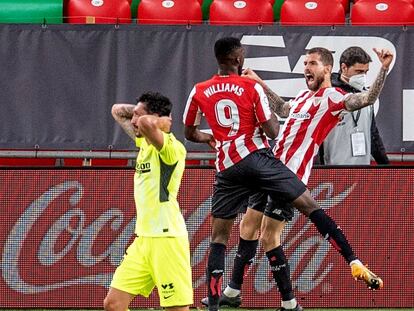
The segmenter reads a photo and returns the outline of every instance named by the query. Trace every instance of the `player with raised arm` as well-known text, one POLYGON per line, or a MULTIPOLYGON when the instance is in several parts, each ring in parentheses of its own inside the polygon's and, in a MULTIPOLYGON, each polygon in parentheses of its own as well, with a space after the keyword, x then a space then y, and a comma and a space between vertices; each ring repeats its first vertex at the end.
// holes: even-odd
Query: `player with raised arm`
POLYGON ((171 103, 168 98, 158 93, 147 92, 138 99, 137 105, 123 104, 115 104, 112 108, 112 115, 125 131, 135 142, 139 150, 137 158, 134 180, 134 195, 137 213, 136 217, 135 238, 133 242, 128 248, 122 261, 115 272, 107 295, 104 301, 104 307, 106 311, 126 311, 129 305, 136 295, 141 295, 147 298, 155 286, 157 287, 161 306, 167 310, 176 311, 188 311, 190 306, 193 302, 193 295, 189 243, 187 229, 177 201, 177 196, 185 166, 186 151, 182 143, 178 141, 170 131, 171 125, 171 103))
MULTIPOLYGON (((314 157, 318 151, 320 145, 339 120, 342 112, 346 110, 351 111, 373 104, 377 99, 384 84, 387 72, 394 56, 388 50, 375 50, 382 67, 369 91, 355 94, 347 94, 340 89, 331 87, 331 81, 330 77, 333 64, 333 58, 331 52, 323 48, 313 48, 307 52, 304 64, 304 73, 308 89, 300 92, 293 100, 286 102, 276 94, 250 69, 244 70, 244 76, 257 81, 264 89, 269 99, 271 109, 280 116, 287 118, 274 150, 276 157, 282 160, 306 185, 309 178, 314 157)), ((262 227, 262 240, 264 245, 273 245, 273 254, 275 259, 283 269, 276 269, 272 272, 282 296, 282 305, 292 306, 288 300, 292 301, 294 296, 289 273, 289 265, 280 243, 280 237, 284 227, 293 215, 293 207, 288 204, 275 201, 270 198, 266 208, 267 194, 258 194, 250 199, 250 205, 240 224, 240 240, 238 252, 235 261, 231 281, 224 291, 220 303, 228 305, 237 306, 241 304, 240 293, 243 280, 243 275, 254 258, 255 253, 249 245, 257 240, 264 211, 269 208, 275 213, 280 212, 278 217, 269 218, 265 216, 262 227), (245 255, 248 249, 249 255, 245 255)), ((344 257, 351 267, 352 276, 365 282, 369 288, 376 289, 383 287, 383 281, 363 265, 354 255, 341 253, 341 245, 334 244, 324 225, 317 228, 344 257)), ((318 211, 309 216, 314 223, 318 222, 318 211)), ((207 300, 203 299, 203 304, 208 304, 207 300)), ((295 299, 293 305, 297 304, 295 299)))
MULTIPOLYGON (((219 68, 218 74, 206 81, 196 84, 189 96, 184 114, 185 136, 191 141, 215 144, 218 153, 216 164, 217 172, 212 201, 212 234, 206 274, 208 293, 209 310, 218 310, 226 246, 233 222, 242 205, 250 195, 261 192, 269 195, 273 200, 282 203, 281 208, 291 203, 302 213, 311 219, 320 233, 350 262, 358 260, 343 233, 335 223, 318 205, 299 178, 271 153, 264 133, 271 138, 275 137, 278 122, 270 111, 267 98, 260 84, 240 76, 244 59, 244 50, 238 38, 223 38, 216 41, 214 49, 219 68), (213 134, 202 133, 197 127, 203 114, 209 124, 213 134)), ((281 228, 279 219, 270 207, 264 210, 262 241, 273 272, 284 268, 286 264, 280 264, 275 255, 280 253, 280 247, 275 247, 273 231, 281 228)), ((243 250, 243 257, 248 259, 256 250, 256 244, 250 243, 243 250)), ((303 310, 295 300, 283 305, 281 310, 303 310)), ((290 278, 289 272, 277 280, 278 285, 285 285, 285 277, 290 278)), ((286 291, 290 290, 286 284, 286 291)))

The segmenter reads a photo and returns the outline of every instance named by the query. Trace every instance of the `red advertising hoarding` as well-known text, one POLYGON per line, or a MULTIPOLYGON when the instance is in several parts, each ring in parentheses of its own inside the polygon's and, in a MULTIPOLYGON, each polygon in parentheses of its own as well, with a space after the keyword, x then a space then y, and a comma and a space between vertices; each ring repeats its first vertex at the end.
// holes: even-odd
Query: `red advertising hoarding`
MULTIPOLYGON (((101 307, 113 273, 133 235, 135 210, 133 196, 133 170, 96 169, 92 170, 54 170, 0 169, 0 215, 2 222, 0 229, 0 308, 55 308, 101 307)), ((414 170, 401 168, 342 169, 314 169, 309 185, 312 194, 343 229, 358 256, 383 278, 384 289, 370 292, 364 284, 355 282, 350 275, 350 270, 340 255, 321 237, 313 226, 305 217, 296 215, 283 234, 284 248, 289 259, 295 291, 301 304, 305 307, 414 307, 414 225, 414 170)), ((195 306, 200 306, 199 301, 206 293, 204 274, 210 235, 210 220, 209 215, 214 169, 187 169, 181 187, 179 199, 188 227, 191 244, 195 306)), ((243 291, 243 307, 276 307, 280 305, 280 297, 270 273, 266 257, 260 249, 245 280, 243 291)), ((238 220, 227 249, 225 284, 228 280, 238 240, 238 220)), ((155 292, 149 299, 136 298, 133 307, 158 307, 158 298, 155 292)))

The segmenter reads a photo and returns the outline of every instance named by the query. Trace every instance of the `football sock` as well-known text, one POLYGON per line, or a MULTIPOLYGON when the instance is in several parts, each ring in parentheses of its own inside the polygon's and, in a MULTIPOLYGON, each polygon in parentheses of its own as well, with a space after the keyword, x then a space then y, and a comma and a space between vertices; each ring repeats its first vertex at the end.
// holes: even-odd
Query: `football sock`
POLYGON ((233 289, 229 284, 222 293, 228 297, 238 297, 236 296, 240 295, 241 290, 237 289, 233 289))
POLYGON ((258 240, 245 240, 240 237, 238 248, 234 261, 234 264, 231 279, 229 285, 232 289, 240 290, 243 283, 243 280, 246 275, 250 265, 253 261, 254 256, 255 257, 258 244, 258 240))
POLYGON ((218 310, 219 298, 221 294, 222 278, 224 270, 226 245, 219 243, 211 243, 206 274, 208 290, 209 310, 218 310))
POLYGON ((354 253, 350 245, 345 236, 341 230, 334 221, 325 213, 323 209, 319 209, 312 212, 309 216, 310 220, 314 223, 318 230, 322 235, 344 258, 348 264, 357 258, 354 253))
POLYGON ((287 301, 282 301, 281 306, 286 309, 292 309, 296 308, 297 304, 297 302, 295 298, 294 299, 287 301))
POLYGON ((290 277, 290 270, 289 266, 288 261, 284 253, 282 246, 279 246, 265 253, 268 258, 274 280, 276 281, 277 286, 282 298, 282 301, 289 301, 295 298, 290 277))
POLYGON ((364 265, 363 264, 359 259, 357 259, 352 261, 349 263, 350 266, 354 264, 364 265))

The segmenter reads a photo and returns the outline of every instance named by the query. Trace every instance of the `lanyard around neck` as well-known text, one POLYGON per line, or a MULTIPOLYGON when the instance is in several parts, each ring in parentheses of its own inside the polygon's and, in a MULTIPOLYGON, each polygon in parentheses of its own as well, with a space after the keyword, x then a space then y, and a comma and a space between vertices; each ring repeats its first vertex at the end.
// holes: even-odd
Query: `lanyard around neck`
POLYGON ((358 125, 358 121, 360 117, 361 111, 361 109, 359 109, 355 118, 354 113, 355 112, 351 112, 351 115, 354 123, 354 127, 357 127, 358 125))

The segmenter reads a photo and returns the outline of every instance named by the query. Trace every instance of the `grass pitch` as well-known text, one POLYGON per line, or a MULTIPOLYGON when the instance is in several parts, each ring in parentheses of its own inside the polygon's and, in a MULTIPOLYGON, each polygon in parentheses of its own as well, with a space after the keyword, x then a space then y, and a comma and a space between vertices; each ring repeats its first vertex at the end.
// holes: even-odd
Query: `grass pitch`
MULTIPOLYGON (((414 311, 414 308, 339 308, 341 309, 335 308, 305 308, 304 311, 414 311)), ((5 310, 6 311, 102 311, 102 309, 29 309, 26 308, 22 309, 0 309, 1 311, 5 310)), ((231 308, 222 308, 222 310, 229 311, 275 311, 276 308, 268 309, 258 309, 236 308, 237 309, 231 308)), ((150 308, 145 309, 130 309, 130 311, 160 311, 163 309, 150 308)), ((191 308, 190 311, 207 311, 207 308, 191 308)))

